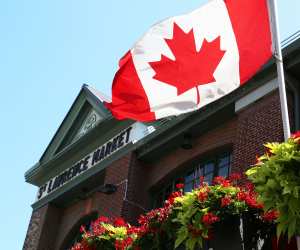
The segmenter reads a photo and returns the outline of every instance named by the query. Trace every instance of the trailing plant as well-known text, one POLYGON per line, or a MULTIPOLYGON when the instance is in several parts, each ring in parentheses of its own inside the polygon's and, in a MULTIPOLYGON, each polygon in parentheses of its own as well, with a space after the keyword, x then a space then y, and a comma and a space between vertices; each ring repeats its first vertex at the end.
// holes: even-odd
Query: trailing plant
POLYGON ((275 213, 279 215, 277 221, 277 236, 287 233, 289 239, 294 235, 300 235, 300 130, 285 142, 281 143, 267 143, 265 146, 267 151, 260 157, 258 157, 256 165, 247 171, 248 178, 254 183, 258 196, 258 200, 264 204, 264 209, 266 213, 271 215, 275 213))
POLYGON ((211 239, 212 235, 214 224, 227 219, 234 215, 240 216, 245 213, 251 212, 261 221, 272 221, 276 218, 277 214, 263 213, 263 205, 256 200, 257 195, 250 184, 243 187, 236 185, 240 176, 236 174, 229 178, 217 177, 214 180, 214 185, 210 186, 203 182, 203 176, 201 179, 201 183, 199 187, 190 192, 183 194, 183 184, 177 184, 178 190, 172 194, 165 202, 163 207, 152 210, 139 218, 139 225, 136 227, 130 225, 120 218, 113 221, 105 217, 101 217, 92 223, 91 230, 87 231, 82 227, 82 240, 73 247, 72 250, 88 250, 105 249, 128 250, 176 249, 180 246, 184 246, 188 250, 193 250, 197 246, 202 246, 205 241, 211 239))

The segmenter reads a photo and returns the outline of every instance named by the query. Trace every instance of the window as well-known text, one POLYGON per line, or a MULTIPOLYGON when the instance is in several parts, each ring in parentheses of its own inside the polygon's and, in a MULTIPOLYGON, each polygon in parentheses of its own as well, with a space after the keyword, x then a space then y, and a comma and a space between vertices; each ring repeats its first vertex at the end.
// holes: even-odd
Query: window
POLYGON ((203 160, 197 163, 191 168, 186 172, 182 173, 181 175, 177 176, 172 180, 158 192, 154 194, 154 207, 158 207, 162 206, 164 202, 169 196, 176 188, 176 184, 184 181, 185 186, 184 187, 184 192, 189 192, 200 185, 200 177, 204 175, 204 181, 211 185, 214 177, 219 176, 228 177, 230 172, 231 158, 231 153, 227 152, 225 153, 218 154, 213 157, 203 160))

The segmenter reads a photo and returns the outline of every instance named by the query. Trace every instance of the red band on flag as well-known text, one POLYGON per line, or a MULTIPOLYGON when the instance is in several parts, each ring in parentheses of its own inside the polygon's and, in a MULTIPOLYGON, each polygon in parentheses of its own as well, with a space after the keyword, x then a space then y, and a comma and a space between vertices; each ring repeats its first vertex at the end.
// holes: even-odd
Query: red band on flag
POLYGON ((272 42, 268 10, 267 1, 265 0, 225 0, 225 1, 236 38, 239 51, 240 63, 240 79, 241 85, 251 78, 272 56, 272 42))
POLYGON ((105 103, 106 107, 111 110, 114 117, 121 120, 129 117, 132 119, 142 121, 148 121, 155 120, 155 116, 153 112, 151 112, 148 100, 139 78, 135 69, 131 53, 129 50, 124 57, 119 61, 120 68, 116 74, 113 82, 112 89, 112 103, 105 103))

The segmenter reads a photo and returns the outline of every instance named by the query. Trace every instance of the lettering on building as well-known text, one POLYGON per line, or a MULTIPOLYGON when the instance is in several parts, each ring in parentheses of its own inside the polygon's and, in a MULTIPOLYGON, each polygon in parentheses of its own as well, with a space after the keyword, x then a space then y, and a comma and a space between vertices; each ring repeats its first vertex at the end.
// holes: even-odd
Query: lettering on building
POLYGON ((132 127, 129 127, 107 142, 86 156, 64 171, 58 175, 49 180, 45 184, 40 187, 37 196, 37 200, 39 200, 61 187, 78 176, 82 174, 102 161, 109 156, 123 147, 129 143, 133 140, 131 136, 132 127))

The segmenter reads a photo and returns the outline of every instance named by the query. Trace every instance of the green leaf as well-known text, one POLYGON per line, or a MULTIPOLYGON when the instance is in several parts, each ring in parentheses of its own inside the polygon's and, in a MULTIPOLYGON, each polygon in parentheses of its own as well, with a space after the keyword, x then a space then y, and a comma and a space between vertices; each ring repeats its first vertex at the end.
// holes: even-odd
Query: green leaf
POLYGON ((277 226, 276 231, 277 238, 279 239, 281 235, 285 230, 284 227, 285 229, 286 225, 281 223, 280 222, 277 226))
POLYGON ((297 223, 296 219, 292 220, 291 220, 288 227, 288 239, 290 242, 291 237, 295 235, 296 231, 296 221, 297 223))
POLYGON ((278 184, 274 179, 268 179, 268 180, 266 184, 267 187, 271 189, 277 189, 275 188, 279 185, 278 184))
POLYGON ((197 238, 189 238, 186 242, 185 244, 186 248, 186 250, 194 250, 195 246, 197 242, 197 238))
POLYGON ((177 233, 177 239, 176 239, 174 248, 176 249, 187 237, 188 235, 188 230, 187 230, 186 226, 184 226, 180 228, 177 233))

